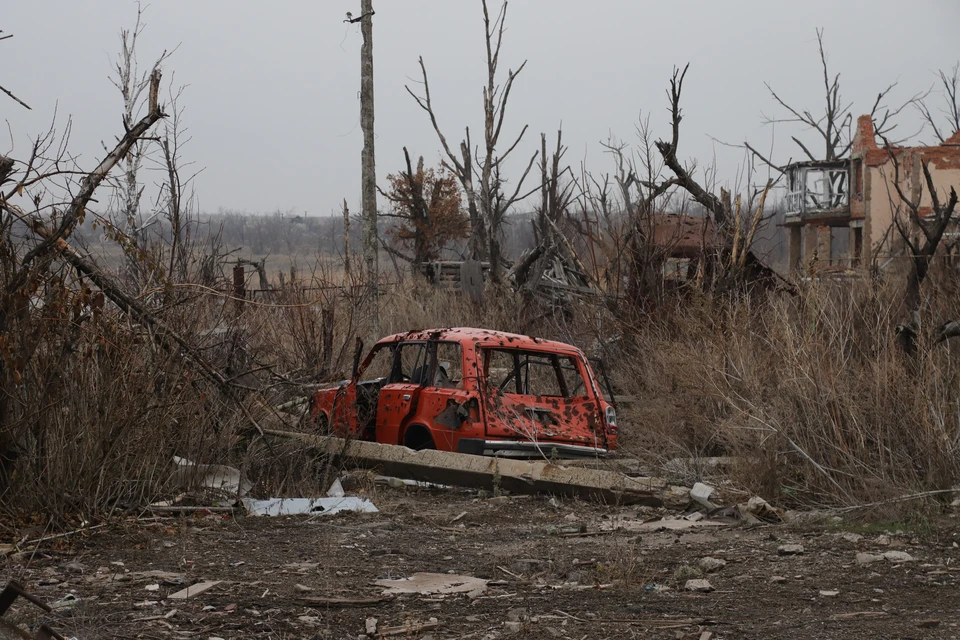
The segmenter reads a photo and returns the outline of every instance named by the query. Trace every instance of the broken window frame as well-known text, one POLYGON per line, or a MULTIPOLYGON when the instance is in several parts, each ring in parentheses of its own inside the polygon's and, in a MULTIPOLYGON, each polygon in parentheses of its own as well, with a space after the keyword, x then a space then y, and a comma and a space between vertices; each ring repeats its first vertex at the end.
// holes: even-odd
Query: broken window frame
POLYGON ((423 382, 425 372, 422 367, 432 368, 429 364, 428 358, 430 358, 429 342, 422 340, 413 340, 411 341, 402 341, 395 344, 394 361, 390 376, 387 382, 390 384, 400 383, 407 384, 415 384, 418 386, 425 386, 423 382), (403 373, 403 351, 405 347, 419 346, 420 350, 414 362, 414 366, 409 375, 403 373), (420 380, 414 380, 414 373, 415 375, 420 368, 420 380))
POLYGON ((426 388, 435 389, 464 389, 465 368, 464 365, 464 349, 463 344, 457 341, 445 340, 432 340, 427 342, 430 362, 429 370, 427 379, 428 383, 421 385, 426 388), (453 347, 457 350, 460 373, 460 378, 456 381, 456 385, 451 387, 444 387, 436 385, 436 376, 439 365, 440 365, 439 352, 441 345, 449 345, 453 347))
POLYGON ((386 383, 390 380, 393 371, 396 354, 397 343, 380 343, 376 344, 358 368, 358 371, 355 380, 359 383, 367 383, 382 380, 386 383), (390 360, 390 371, 387 375, 376 378, 365 379, 363 377, 368 371, 377 355, 384 349, 391 351, 390 360))
POLYGON ((486 386, 504 394, 533 397, 572 399, 589 397, 590 389, 587 385, 582 363, 579 358, 571 354, 529 349, 516 349, 493 347, 486 347, 481 350, 485 382, 486 386), (561 394, 538 394, 530 393, 530 356, 548 359, 550 362, 536 362, 536 366, 549 366, 553 371, 556 378, 557 389, 561 394), (490 364, 493 353, 507 354, 512 359, 513 373, 496 385, 490 378, 490 364), (564 371, 573 371, 579 380, 578 384, 573 386, 576 391, 582 389, 582 393, 573 394, 564 371), (567 360, 569 365, 561 365, 561 359, 567 360), (521 362, 524 355, 528 356, 526 362, 521 362), (512 387, 512 391, 506 390, 512 387))

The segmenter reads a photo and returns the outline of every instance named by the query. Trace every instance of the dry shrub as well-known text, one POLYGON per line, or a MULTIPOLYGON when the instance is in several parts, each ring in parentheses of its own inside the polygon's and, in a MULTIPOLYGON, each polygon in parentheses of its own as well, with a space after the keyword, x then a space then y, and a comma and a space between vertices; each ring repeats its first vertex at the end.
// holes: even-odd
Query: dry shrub
POLYGON ((226 458, 235 440, 237 422, 234 408, 224 404, 178 357, 157 348, 146 333, 118 322, 118 317, 106 315, 79 325, 52 313, 46 313, 34 357, 28 361, 18 379, 6 379, 8 421, 3 433, 5 482, 0 502, 7 511, 40 513, 56 524, 77 516, 88 520, 119 510, 134 509, 166 492, 174 455, 214 463, 226 458))
MULTIPOLYGON (((692 300, 637 328, 619 368, 619 380, 641 399, 626 415, 624 445, 654 459, 732 454, 740 458, 733 472, 741 485, 765 497, 796 503, 852 504, 882 500, 907 493, 948 488, 957 483, 960 428, 958 364, 948 345, 923 344, 917 359, 908 358, 895 343, 894 330, 903 289, 898 286, 859 280, 855 283, 813 282, 796 298, 780 294, 722 299, 706 296, 692 300)), ((925 312, 928 318, 949 319, 959 301, 939 295, 925 312)))

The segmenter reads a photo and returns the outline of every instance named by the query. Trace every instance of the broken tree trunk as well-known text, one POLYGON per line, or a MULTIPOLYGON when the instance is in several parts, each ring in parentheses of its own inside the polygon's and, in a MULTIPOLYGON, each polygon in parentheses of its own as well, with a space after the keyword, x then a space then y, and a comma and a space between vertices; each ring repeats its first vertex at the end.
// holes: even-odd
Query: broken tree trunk
POLYGON ((384 474, 421 481, 490 490, 497 488, 516 494, 546 494, 571 496, 608 502, 662 506, 670 485, 660 478, 633 477, 614 471, 566 466, 545 461, 534 461, 498 458, 435 450, 417 451, 401 446, 264 428, 264 434, 298 440, 314 447, 334 464, 342 463, 363 468, 375 469, 384 474))
MULTIPOLYGON (((205 359, 179 334, 168 327, 135 299, 127 294, 107 276, 86 260, 61 238, 56 238, 54 245, 60 257, 89 279, 113 302, 124 312, 151 329, 150 333, 154 340, 169 352, 181 352, 187 361, 193 363, 205 377, 212 381, 225 396, 235 402, 251 425, 262 435, 262 431, 258 422, 241 399, 236 396, 235 389, 225 375, 205 359)), ((45 241, 55 238, 54 232, 37 222, 32 230, 45 241)), ((258 399, 262 406, 271 408, 266 402, 258 399)))

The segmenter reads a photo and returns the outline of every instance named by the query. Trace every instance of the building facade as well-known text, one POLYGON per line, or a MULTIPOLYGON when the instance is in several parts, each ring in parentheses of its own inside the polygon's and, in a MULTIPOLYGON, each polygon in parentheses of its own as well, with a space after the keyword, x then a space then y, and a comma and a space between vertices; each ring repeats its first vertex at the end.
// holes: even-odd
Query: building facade
POLYGON ((915 203, 919 198, 921 215, 931 213, 930 195, 923 172, 922 163, 927 162, 935 190, 944 202, 951 186, 960 189, 960 131, 938 146, 894 147, 887 148, 878 144, 871 116, 865 115, 859 117, 849 158, 830 162, 802 162, 786 167, 788 189, 784 222, 789 238, 789 268, 807 270, 854 269, 873 264, 883 267, 897 257, 903 255, 903 244, 894 223, 895 216, 901 215, 906 222, 906 210, 894 185, 898 165, 900 190, 915 203))

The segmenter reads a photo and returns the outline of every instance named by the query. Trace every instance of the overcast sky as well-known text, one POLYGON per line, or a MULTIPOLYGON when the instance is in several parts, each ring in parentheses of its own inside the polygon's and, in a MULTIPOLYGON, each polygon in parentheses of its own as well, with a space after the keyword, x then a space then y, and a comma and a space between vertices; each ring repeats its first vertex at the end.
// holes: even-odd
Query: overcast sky
MULTIPOLYGON (((680 155, 704 165, 716 159, 722 179, 733 180, 742 153, 716 145, 711 137, 737 143, 746 139, 769 150, 773 129, 762 124, 763 115, 782 115, 763 86, 766 80, 790 102, 813 109, 821 108, 823 90, 814 29, 823 26, 832 71, 841 73, 842 93, 855 114, 868 111, 878 91, 897 80, 891 103, 933 86, 937 69, 951 67, 960 57, 956 32, 960 11, 958 1, 646 2, 635 0, 512 0, 501 63, 503 71, 529 60, 513 91, 504 136, 531 126, 514 162, 538 149, 540 131, 552 136, 562 121, 570 162, 600 173, 612 168, 599 143, 612 134, 632 142, 638 114, 650 112, 655 133, 669 136, 665 91, 673 66, 691 63, 685 87, 680 155)), ((359 25, 344 24, 345 12, 361 13, 357 0, 158 0, 147 6, 139 54, 144 65, 165 49, 177 49, 164 68, 166 81, 189 85, 181 101, 193 140, 184 155, 204 169, 196 184, 202 210, 288 211, 328 216, 344 198, 359 212, 361 130, 359 126, 359 25)), ((72 149, 90 169, 121 129, 121 97, 108 79, 119 44, 119 30, 132 25, 137 5, 129 0, 7 0, 0 18, 0 29, 16 36, 0 43, 4 63, 0 82, 33 107, 29 112, 0 95, 0 112, 14 134, 14 158, 28 154, 30 137, 46 130, 57 108, 61 124, 68 113, 73 118, 72 149)), ((419 78, 418 56, 425 58, 440 126, 452 143, 458 143, 467 124, 478 141, 482 130, 481 88, 485 81, 482 14, 479 0, 375 0, 374 39, 378 181, 402 166, 404 145, 431 164, 440 161, 439 144, 426 116, 403 89, 419 78)), ((778 162, 799 154, 788 138, 799 131, 777 124, 775 155, 778 162)), ((903 132, 916 131, 919 120, 912 111, 901 118, 903 132)))

